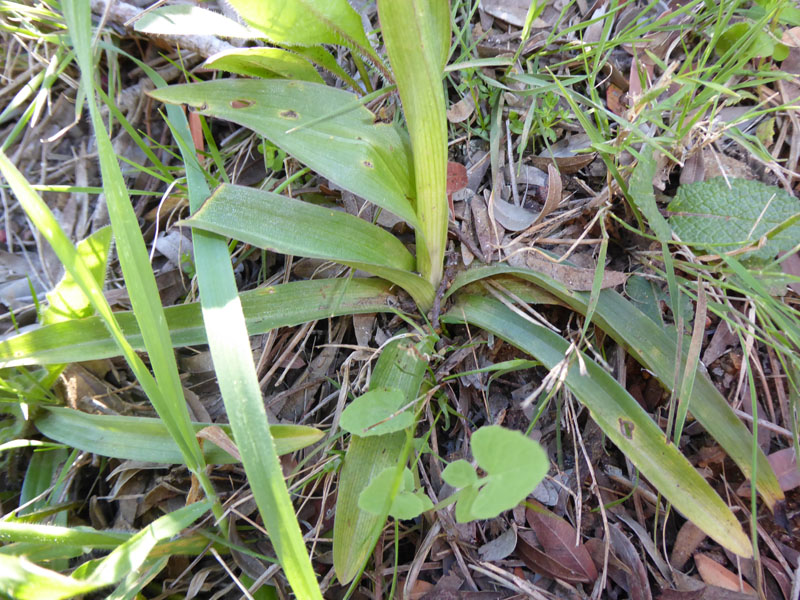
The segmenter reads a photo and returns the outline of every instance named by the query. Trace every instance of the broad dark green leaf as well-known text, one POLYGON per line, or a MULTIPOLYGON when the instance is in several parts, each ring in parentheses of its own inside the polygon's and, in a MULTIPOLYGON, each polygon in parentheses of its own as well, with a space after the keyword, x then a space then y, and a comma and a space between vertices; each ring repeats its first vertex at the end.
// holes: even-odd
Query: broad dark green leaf
POLYGON ((413 257, 398 239, 384 229, 349 214, 265 191, 234 185, 221 185, 193 216, 184 222, 191 226, 282 253, 334 261, 373 273, 401 286, 424 308, 433 304, 434 289, 429 283, 413 273, 415 262, 413 257))
POLYGON ((670 224, 682 241, 695 244, 712 253, 729 253, 747 245, 758 248, 745 253, 743 257, 765 260, 773 259, 781 251, 789 251, 800 241, 800 200, 779 187, 767 185, 759 181, 736 178, 717 177, 710 180, 680 186, 674 200, 668 206, 670 224), (769 236, 762 247, 758 244, 762 236, 769 236), (788 225, 780 231, 774 231, 784 224, 788 225))
MULTIPOLYGON (((313 320, 348 314, 393 311, 386 301, 390 298, 389 285, 380 279, 345 279, 302 281, 262 288, 241 293, 240 297, 249 334, 256 335, 280 326, 293 326, 313 320)), ((66 321, 32 330, 0 342, 0 368, 20 365, 41 364, 59 364, 105 358, 120 355, 119 348, 98 316, 85 319, 66 321)), ((174 347, 206 344, 207 340, 199 302, 165 308, 166 323, 174 347)), ((144 350, 143 342, 133 314, 129 312, 116 312, 115 316, 126 338, 135 350, 144 350)))
MULTIPOLYGON (((583 375, 574 351, 566 372, 565 383, 580 402, 588 408, 592 417, 610 439, 672 504, 689 519, 721 545, 742 556, 752 556, 752 548, 738 521, 727 506, 674 445, 667 443, 664 434, 630 394, 604 370, 586 355, 581 356, 587 373, 583 375)), ((548 369, 558 368, 565 357, 570 344, 560 336, 547 328, 534 324, 512 311, 499 301, 479 296, 465 296, 442 319, 448 322, 466 322, 481 327, 534 356, 548 369)))
MULTIPOLYGON (((614 290, 606 289, 600 293, 593 321, 668 387, 676 371, 675 359, 677 342, 674 335, 660 327, 630 302, 614 290)), ((736 463, 747 477, 752 477, 752 436, 705 373, 698 371, 694 385, 690 412, 736 463)), ((578 313, 585 313, 589 300, 589 293, 569 291, 564 285, 545 275, 526 269, 500 265, 471 269, 458 275, 448 291, 449 295, 468 283, 498 274, 514 274, 541 287, 578 313)), ((776 477, 765 455, 759 450, 757 460, 756 486, 761 496, 771 509, 784 498, 776 477)))
MULTIPOLYGON (((169 464, 183 464, 183 459, 179 449, 170 436, 165 426, 159 419, 142 417, 94 415, 67 408, 51 408, 33 421, 37 429, 51 439, 81 450, 112 458, 169 464)), ((270 431, 274 439, 278 454, 286 454, 308 446, 322 438, 323 432, 312 427, 293 425, 271 425, 270 431)), ((203 450, 208 464, 226 464, 238 462, 235 458, 209 441, 204 441, 203 450)), ((192 423, 196 433, 211 423, 192 423)), ((231 437, 230 425, 220 424, 221 428, 231 437)))
MULTIPOLYGON (((340 477, 333 536, 333 561, 337 577, 341 583, 349 583, 362 569, 375 545, 388 515, 388 505, 384 514, 376 515, 358 508, 358 499, 361 493, 379 473, 388 468, 397 466, 402 457, 406 437, 403 431, 380 436, 366 437, 352 436, 344 461, 340 477)), ((425 341, 415 344, 407 339, 398 339, 386 346, 380 355, 370 382, 370 389, 391 388, 402 390, 407 403, 417 398, 428 365, 423 355, 433 349, 425 341)))

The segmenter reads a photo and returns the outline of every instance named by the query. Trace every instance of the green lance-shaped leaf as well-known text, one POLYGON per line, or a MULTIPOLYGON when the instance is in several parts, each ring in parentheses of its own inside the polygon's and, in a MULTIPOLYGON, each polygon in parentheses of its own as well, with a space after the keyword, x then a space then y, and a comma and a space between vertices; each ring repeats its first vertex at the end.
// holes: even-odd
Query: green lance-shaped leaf
POLYGON ((449 215, 446 199, 447 138, 444 94, 442 82, 444 48, 449 49, 450 36, 448 3, 444 0, 378 0, 378 7, 383 37, 398 87, 412 143, 416 191, 416 211, 419 222, 417 233, 417 258, 419 272, 435 286, 441 281, 449 215))
POLYGON ((287 254, 330 260, 365 270, 391 281, 405 289, 420 305, 427 308, 433 303, 434 290, 428 282, 413 273, 415 259, 398 239, 383 229, 351 215, 269 192, 240 186, 222 185, 192 217, 185 222, 194 227, 287 254))
POLYGON ((409 199, 414 197, 413 171, 409 142, 403 131, 391 124, 376 122, 374 115, 362 105, 354 94, 327 86, 297 81, 239 79, 214 81, 173 86, 149 92, 152 97, 167 103, 186 104, 196 109, 202 114, 231 121, 253 130, 334 183, 393 213, 415 227, 418 221, 409 199))
MULTIPOLYGON (((71 274, 67 271, 53 290, 47 293, 48 306, 42 311, 41 324, 49 324, 67 320, 89 316, 93 311, 91 303, 71 274)), ((111 245, 112 232, 110 227, 104 227, 94 232, 89 238, 78 243, 76 247, 77 253, 86 265, 98 284, 101 288, 105 280, 108 257, 111 245)))
POLYGON ((210 503, 204 502, 190 505, 161 517, 120 544, 104 559, 85 563, 79 567, 68 577, 37 565, 21 557, 0 554, 0 592, 21 600, 57 600, 85 593, 114 584, 141 565, 159 541, 172 537, 190 525, 209 509, 210 503))
MULTIPOLYGON (((588 356, 581 356, 587 372, 584 376, 574 353, 566 375, 565 383, 580 402, 589 409, 592 417, 610 439, 673 505, 678 510, 713 539, 736 554, 746 557, 752 556, 752 548, 738 521, 727 506, 673 444, 666 443, 664 434, 641 407, 620 384, 588 356)), ((557 334, 539 325, 535 325, 496 300, 480 296, 468 295, 460 300, 442 319, 451 322, 466 322, 477 325, 534 356, 549 369, 557 368, 563 361, 570 344, 557 334)))
POLYGON ((268 40, 276 44, 287 46, 315 46, 325 44, 335 44, 347 46, 373 61, 382 70, 384 65, 367 40, 359 14, 348 4, 347 0, 326 0, 322 2, 315 0, 229 0, 229 3, 246 22, 253 28, 261 31, 268 40))
MULTIPOLYGON (((593 321, 666 385, 670 386, 676 371, 677 341, 673 335, 658 325, 634 305, 614 290, 601 290, 593 317, 593 321)), ((748 478, 753 477, 752 454, 752 435, 705 373, 698 370, 693 388, 690 411, 695 418, 720 445, 748 478)), ((494 275, 511 273, 537 285, 577 312, 585 314, 589 301, 589 293, 571 291, 561 283, 544 274, 528 269, 500 265, 471 269, 458 275, 448 291, 451 295, 466 284, 494 275)), ((756 484, 758 490, 770 510, 774 510, 776 504, 783 501, 784 496, 774 472, 764 454, 759 450, 757 459, 756 484)), ((686 357, 688 346, 681 355, 686 357)))
MULTIPOLYGON (((169 464, 183 464, 183 457, 162 421, 155 418, 123 416, 94 415, 67 408, 49 408, 33 422, 41 433, 54 440, 74 448, 112 458, 169 464)), ((286 454, 306 447, 322 439, 323 432, 312 427, 296 425, 272 425, 269 430, 274 439, 277 454, 286 454)), ((238 462, 234 457, 207 440, 203 447, 207 464, 226 464, 238 462)), ((207 423, 192 423, 196 432, 213 424, 207 423)), ((230 425, 219 425, 228 435, 232 435, 230 425)))
MULTIPOLYGON (((239 296, 249 335, 263 334, 276 327, 295 326, 309 321, 343 315, 393 311, 387 302, 391 295, 388 283, 378 279, 344 278, 294 282, 242 292, 239 296)), ((99 316, 61 322, 29 331, 0 342, 0 368, 34 364, 59 364, 113 357, 122 352, 99 316)), ((165 308, 166 324, 174 347, 208 344, 199 302, 194 302, 165 308)), ((132 311, 114 313, 123 336, 135 351, 145 350, 142 337, 132 311)))
POLYGON ((178 4, 169 6, 162 6, 146 12, 143 16, 136 21, 134 27, 136 31, 154 35, 180 35, 191 36, 210 35, 225 38, 248 39, 257 39, 263 37, 263 34, 219 13, 189 4, 178 4))
POLYGON ((252 48, 238 48, 221 52, 210 56, 203 64, 204 68, 215 69, 248 76, 264 78, 281 78, 307 81, 321 84, 325 82, 310 61, 297 54, 278 48, 256 47, 252 48))
MULTIPOLYGON (((388 468, 396 468, 402 456, 407 436, 403 431, 378 436, 366 437, 352 435, 340 476, 333 537, 333 558, 336 575, 340 582, 349 583, 362 569, 372 551, 389 512, 377 515, 363 510, 357 504, 361 493, 379 473, 388 468)), ((370 390, 389 389, 401 390, 406 405, 417 398, 427 366, 425 354, 433 349, 427 340, 416 344, 407 339, 400 339, 392 342, 382 351, 370 381, 370 390)))

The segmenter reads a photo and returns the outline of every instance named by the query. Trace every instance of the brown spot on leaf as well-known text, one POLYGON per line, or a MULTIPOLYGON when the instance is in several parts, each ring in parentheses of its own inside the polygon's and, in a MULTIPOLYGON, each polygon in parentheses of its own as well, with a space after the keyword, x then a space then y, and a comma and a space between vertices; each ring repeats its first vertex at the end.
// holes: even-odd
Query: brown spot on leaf
POLYGON ((284 110, 279 113, 279 116, 286 119, 297 120, 299 117, 298 113, 292 110, 284 110))
POLYGON ((234 100, 230 103, 232 108, 236 109, 247 108, 252 106, 255 102, 252 100, 242 99, 234 100))
POLYGON ((620 430, 624 437, 629 440, 633 439, 633 434, 635 427, 633 422, 625 419, 619 418, 619 424, 620 430))
POLYGON ((374 168, 373 164, 372 162, 368 160, 364 160, 362 164, 366 167, 370 169, 374 168))

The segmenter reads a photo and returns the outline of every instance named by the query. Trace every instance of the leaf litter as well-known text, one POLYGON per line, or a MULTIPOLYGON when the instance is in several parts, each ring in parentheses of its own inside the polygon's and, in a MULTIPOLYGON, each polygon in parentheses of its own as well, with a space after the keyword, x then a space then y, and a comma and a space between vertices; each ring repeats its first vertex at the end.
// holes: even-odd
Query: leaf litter
MULTIPOLYGON (((386 530, 374 562, 356 594, 372 598, 391 581, 393 560, 404 574, 423 546, 422 568, 410 586, 420 598, 500 598, 532 588, 545 597, 586 597, 737 598, 753 590, 731 560, 693 526, 665 506, 610 444, 589 463, 569 450, 579 437, 566 430, 558 396, 537 415, 523 409, 518 390, 536 390, 546 373, 535 367, 492 375, 484 368, 520 357, 510 345, 475 332, 453 331, 450 343, 471 347, 449 370, 472 373, 453 379, 442 393, 453 406, 423 423, 430 452, 418 454, 423 485, 403 473, 404 500, 425 504, 420 495, 440 495, 449 482, 474 485, 470 475, 448 481, 436 459, 482 463, 468 441, 478 424, 500 424, 533 434, 548 452, 551 505, 470 524, 447 523, 447 536, 423 547, 424 531, 446 508, 386 530), (595 470, 607 504, 621 503, 620 519, 605 529, 586 473, 595 470), (508 575, 489 577, 482 561, 508 575), (611 466, 624 475, 614 480, 602 475, 611 466), (606 588, 593 586, 606 571, 606 588), (664 567, 666 550, 675 573, 664 567)), ((478 250, 480 261, 508 260, 518 246, 523 263, 575 291, 592 292, 599 267, 601 287, 620 288, 634 270, 659 286, 652 306, 666 327, 680 324, 651 241, 621 225, 636 227, 636 219, 615 196, 614 220, 606 220, 612 246, 605 264, 596 265, 602 233, 591 212, 608 184, 608 148, 599 148, 577 117, 536 120, 532 142, 513 132, 510 143, 524 160, 506 165, 495 182, 485 178, 491 125, 481 126, 492 97, 463 73, 449 81, 451 103, 453 195, 468 184, 470 195, 453 201, 453 252, 462 255, 478 250)), ((800 127, 796 110, 777 110, 776 134, 763 134, 770 155, 747 151, 747 137, 713 130, 716 115, 708 111, 684 139, 697 162, 666 159, 657 175, 667 196, 656 198, 680 241, 701 244, 715 267, 721 250, 708 244, 750 242, 758 258, 772 261, 780 250, 791 255, 780 264, 787 274, 779 299, 797 304, 796 223, 798 154, 800 127), (672 185, 675 174, 686 184, 714 186, 717 200, 725 190, 714 176, 751 178, 723 209, 681 205, 678 200, 692 188, 672 185), (742 224, 738 228, 718 227, 707 236, 693 213, 742 224)), ((341 325, 320 321, 295 329, 275 330, 251 338, 272 422, 328 425, 334 417, 350 432, 407 425, 397 401, 375 406, 376 418, 369 423, 350 424, 344 404, 349 390, 366 390, 371 364, 363 345, 381 346, 396 317, 383 315, 364 321, 357 340, 341 325)), ((632 6, 606 17, 607 2, 567 2, 562 16, 552 1, 531 21, 531 38, 521 40, 531 3, 476 2, 472 29, 476 55, 528 60, 544 47, 543 62, 562 79, 581 68, 562 64, 575 57, 577 38, 553 41, 546 32, 558 23, 596 21, 587 27, 581 43, 599 42, 607 23, 612 36, 637 18, 632 6)), ((792 411, 773 406, 774 399, 794 395, 784 373, 767 360, 769 332, 761 331, 751 351, 745 353, 723 317, 748 320, 747 299, 738 287, 729 294, 708 284, 725 309, 709 314, 702 357, 717 386, 739 407, 752 391, 742 382, 752 361, 765 373, 754 392, 765 409, 761 419, 790 432, 792 411)), ((98 493, 78 516, 96 528, 140 526, 181 504, 195 484, 184 469, 175 467, 166 474, 140 465, 115 463, 98 481, 98 493)), ((7 334, 35 324, 34 301, 58 281, 53 259, 4 195, 2 317, 7 334)), ((763 442, 787 498, 788 530, 759 507, 763 596, 786 598, 797 585, 798 474, 795 453, 784 437, 771 435, 763 442)), ((74 121, 73 107, 58 103, 10 148, 20 166, 41 174, 46 185, 99 185, 96 173, 85 174, 86 132, 81 123, 52 138, 74 121), (53 139, 32 154, 37 139, 53 139)), ((620 118, 631 119, 649 109, 643 96, 666 102, 679 93, 668 79, 654 92, 659 67, 644 54, 675 61, 674 32, 663 31, 640 44, 615 46, 608 56, 609 73, 628 74, 607 108, 620 118)), ((167 208, 181 211, 180 194, 158 201, 165 187, 151 172, 130 171, 129 185, 152 193, 133 199, 154 246, 153 266, 164 279, 163 296, 176 302, 192 292, 181 247, 162 235, 173 217, 167 208)), ((107 358, 87 372, 74 367, 65 373, 58 399, 89 412, 148 417, 149 409, 121 361, 107 358)), ((335 499, 335 446, 330 441, 323 451, 301 451, 283 464, 300 498, 298 509, 322 535, 335 499)), ((241 288, 287 281, 326 267, 306 260, 259 254, 240 246, 233 251, 241 288)), ((223 163, 233 173, 247 156, 264 156, 272 150, 234 126, 210 121, 205 124, 224 152, 223 163)), ((95 231, 108 222, 101 203, 91 196, 94 206, 76 207, 77 196, 48 190, 48 201, 61 212, 65 229, 95 231)), ((195 395, 195 412, 222 424, 226 419, 210 372, 186 368, 184 385, 195 395)), ((202 559, 191 582, 184 576, 170 583, 172 592, 213 593, 231 584, 216 560, 202 559)), ((256 514, 240 466, 215 466, 219 484, 244 519, 256 514)), ((175 39, 125 36, 128 51, 143 43, 154 66, 171 81, 181 77, 156 51, 179 58, 175 39)), ((311 175, 291 190, 306 201, 336 204, 344 195, 329 178, 311 175)), ((719 490, 741 487, 742 479, 724 456, 699 468, 719 490)), ((128 110, 125 117, 155 139, 168 138, 153 106, 143 103, 128 110)), ((199 55, 180 58, 192 70, 213 51, 236 52, 227 41, 189 37, 180 39, 183 48, 192 43, 199 55)), ((29 455, 17 453, 3 476, 3 489, 19 489, 29 455)), ((563 331, 579 333, 572 312, 551 305, 543 313, 563 331)), ((302 166, 288 157, 278 170, 268 170, 260 183, 286 182, 302 166)), ((709 440, 695 422, 688 422, 679 443, 688 452, 709 440)), ((780 67, 790 73, 800 62, 795 29, 784 28, 783 39, 791 51, 780 67)), ((111 261, 108 292, 120 308, 127 304, 116 261, 111 261)), ((119 1, 105 16, 119 30, 138 9, 119 1)), ((72 493, 96 478, 88 462, 71 468, 72 493)), ((244 573, 263 571, 268 564, 238 552, 230 562, 244 573)), ((269 542, 250 532, 237 542, 251 553, 270 554, 269 542)), ((31 56, 35 69, 46 68, 26 39, 5 33, 18 52, 31 56)), ((665 12, 650 16, 691 22, 681 2, 670 2, 665 12)), ((519 95, 534 117, 547 106, 544 94, 519 95)), ((642 140, 620 152, 615 167, 626 169, 643 146, 642 140)), ((504 67, 481 67, 481 86, 502 80, 504 67)), ((223 446, 231 443, 222 430, 209 427, 200 437, 223 446)), ((119 83, 133 90, 145 78, 132 67, 119 83)), ((22 70, 12 66, 14 78, 2 92, 8 98, 20 89, 22 70)), ((791 80, 766 85, 791 102, 791 80)), ((622 354, 610 347, 609 368, 625 364, 622 354)), ((632 388, 651 376, 640 370, 625 383, 632 388)), ((327 547, 319 543, 314 559, 324 569, 327 547)), ((56 94, 69 94, 67 76, 55 84, 56 94)), ((590 91, 575 84, 580 101, 590 100, 590 91)), ((601 335, 591 341, 597 351, 607 351, 601 335)), ((657 406, 647 406, 659 420, 668 418, 657 406)), ((746 522, 751 506, 740 505, 740 518, 746 522)), ((519 460, 522 450, 511 449, 508 461, 519 460)), ((180 351, 186 360, 204 349, 180 351)), ((360 16, 377 24, 367 7, 360 16)), ((556 106, 572 108, 562 94, 556 106)), ((578 419, 584 425, 591 417, 583 410, 578 419)), ((329 582, 332 598, 343 591, 329 582)), ((730 127, 747 125, 734 115, 730 127)))

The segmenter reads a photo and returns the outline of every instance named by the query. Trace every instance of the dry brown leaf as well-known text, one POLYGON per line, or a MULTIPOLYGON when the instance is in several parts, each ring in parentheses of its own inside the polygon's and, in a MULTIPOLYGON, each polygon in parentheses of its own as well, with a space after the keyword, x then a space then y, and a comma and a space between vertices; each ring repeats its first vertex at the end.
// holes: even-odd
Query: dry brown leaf
POLYGON ((690 557, 693 555, 699 546, 706 538, 706 534, 690 521, 686 521, 679 531, 670 556, 670 563, 674 569, 681 570, 690 557))
MULTIPOLYGON (((526 258, 526 263, 528 267, 554 279, 572 290, 579 291, 591 291, 594 278, 594 269, 587 269, 559 263, 530 254, 526 258)), ((624 283, 629 275, 617 271, 605 270, 603 277, 602 288, 608 288, 615 287, 624 283)))
POLYGON ((446 192, 448 196, 462 190, 468 186, 468 176, 466 167, 464 165, 457 162, 449 161, 447 167, 447 171, 446 192))
POLYGON ((742 592, 756 596, 755 590, 750 585, 743 581, 735 574, 721 565, 708 555, 698 553, 694 555, 695 564, 701 577, 705 583, 736 592, 742 592))
POLYGON ((452 123, 457 123, 465 121, 473 114, 475 107, 474 100, 471 93, 468 92, 457 102, 448 109, 446 113, 448 121, 452 123))
POLYGON ((493 215, 496 221, 507 231, 515 232, 522 231, 526 229, 540 219, 538 214, 521 206, 517 206, 496 197, 492 203, 493 215))
MULTIPOLYGON (((782 271, 786 274, 795 277, 800 278, 800 253, 795 253, 781 262, 782 271)), ((797 294, 800 295, 800 281, 789 283, 789 287, 797 294)))
POLYGON ((539 503, 531 502, 538 507, 537 512, 529 508, 526 512, 526 518, 533 529, 540 544, 549 557, 565 568, 579 574, 587 581, 592 582, 597 579, 598 573, 588 551, 585 546, 580 540, 575 529, 568 522, 554 514, 539 503))
POLYGON ((798 469, 794 447, 789 447, 770 454, 767 458, 775 473, 778 479, 780 486, 783 491, 788 491, 800 486, 800 472, 798 469))
POLYGON ((592 143, 587 134, 578 134, 562 140, 545 149, 537 157, 531 157, 531 163, 541 169, 545 169, 554 164, 562 174, 567 174, 575 173, 592 162, 596 158, 597 152, 578 152, 589 149, 592 143))
POLYGON ((784 570, 778 562, 767 557, 762 556, 761 559, 762 564, 767 567, 768 570, 775 580, 780 588, 784 598, 784 600, 794 600, 791 598, 792 582, 784 570))
POLYGON ((494 230, 494 225, 491 221, 485 200, 480 195, 474 195, 470 203, 470 207, 472 211, 474 230, 479 243, 480 250, 486 260, 491 262, 498 243, 494 230))
POLYGON ((722 588, 710 585, 704 585, 701 583, 697 589, 687 590, 664 590, 658 598, 658 600, 748 600, 752 598, 752 595, 732 591, 722 588))
POLYGON ((726 353, 728 349, 738 343, 738 337, 728 326, 724 321, 720 321, 703 355, 702 360, 705 365, 709 365, 726 353))
POLYGON ((532 532, 521 530, 518 534, 517 553, 530 570, 540 575, 553 579, 557 579, 572 583, 589 583, 589 578, 583 573, 569 568, 562 562, 555 559, 549 554, 539 548, 537 538, 532 532))
POLYGON ((485 12, 512 25, 519 27, 523 27, 530 4, 530 0, 481 0, 480 5, 485 12))
POLYGON ((689 184, 705 180, 705 170, 704 153, 701 151, 696 151, 687 158, 681 171, 679 180, 681 185, 689 184))
POLYGON ((517 532, 516 527, 512 525, 508 529, 495 539, 488 542, 478 549, 478 553, 483 561, 495 561, 504 559, 512 553, 517 545, 517 532))
POLYGON ((218 426, 214 425, 203 428, 197 434, 197 438, 208 440, 241 462, 241 458, 238 449, 233 441, 227 434, 227 433, 218 426))
POLYGON ((622 117, 625 113, 628 107, 623 106, 622 99, 624 92, 618 87, 616 85, 610 84, 606 91, 606 99, 608 108, 615 114, 622 117))
MULTIPOLYGON (((630 568, 621 561, 611 550, 608 557, 608 574, 613 581, 628 593, 628 577, 631 573, 630 568)), ((591 538, 585 541, 585 545, 590 554, 595 565, 598 571, 602 570, 605 557, 605 542, 597 538, 591 538)))
POLYGON ((631 600, 652 600, 652 595, 649 584, 647 572, 636 549, 631 542, 622 532, 619 525, 615 524, 609 524, 609 538, 613 551, 628 568, 627 585, 631 600))
POLYGON ((796 48, 800 47, 800 27, 793 27, 783 32, 782 39, 782 43, 788 46, 796 48))
POLYGON ((561 202, 563 186, 561 176, 557 168, 550 163, 547 167, 548 171, 548 185, 547 194, 544 207, 534 222, 535 225, 540 222, 558 207, 561 202))

